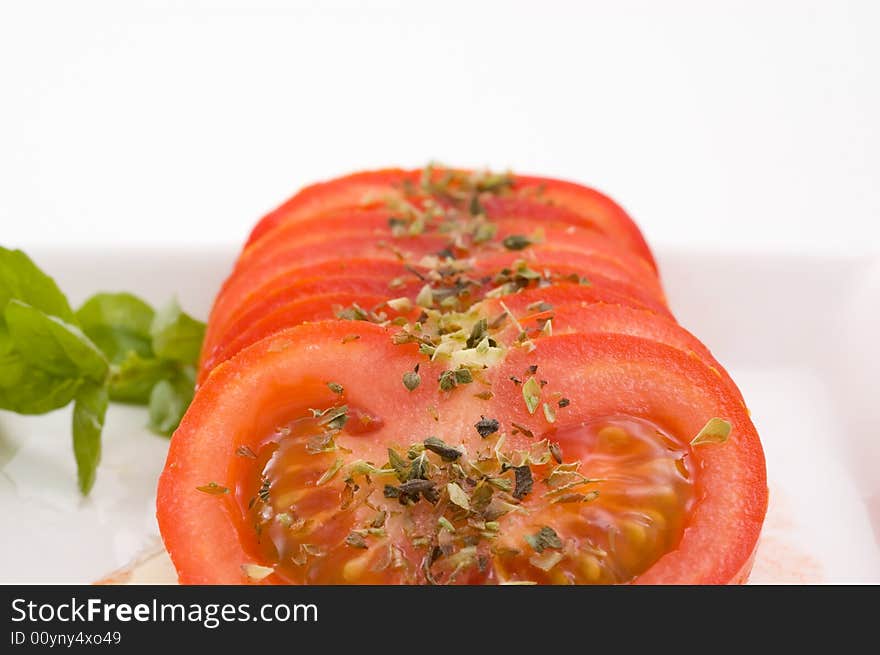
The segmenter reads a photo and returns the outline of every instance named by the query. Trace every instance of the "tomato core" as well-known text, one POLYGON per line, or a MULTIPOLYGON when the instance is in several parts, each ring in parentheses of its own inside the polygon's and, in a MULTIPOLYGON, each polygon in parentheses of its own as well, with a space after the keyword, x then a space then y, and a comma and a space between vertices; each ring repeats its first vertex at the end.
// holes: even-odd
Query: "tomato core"
POLYGON ((696 472, 690 462, 688 445, 646 420, 616 415, 545 435, 509 434, 504 430, 445 443, 416 438, 409 442, 377 443, 376 434, 384 420, 367 410, 342 404, 294 419, 265 436, 259 449, 239 452, 233 467, 241 539, 258 564, 273 567, 276 581, 300 584, 486 584, 515 583, 562 584, 619 583, 632 581, 679 542, 693 504, 696 472))

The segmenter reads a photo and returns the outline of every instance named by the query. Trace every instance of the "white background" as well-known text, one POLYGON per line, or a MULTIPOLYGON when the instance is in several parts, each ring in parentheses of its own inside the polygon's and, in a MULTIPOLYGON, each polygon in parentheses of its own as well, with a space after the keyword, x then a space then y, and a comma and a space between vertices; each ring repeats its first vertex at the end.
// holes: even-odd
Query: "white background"
MULTIPOLYGON (((631 211, 656 249, 675 314, 716 352, 744 391, 765 444, 772 500, 753 578, 759 581, 880 582, 880 443, 877 439, 880 303, 880 143, 880 2, 511 2, 349 3, 204 5, 190 1, 143 6, 128 2, 0 0, 0 245, 28 249, 77 303, 94 290, 131 290, 159 303, 176 291, 185 307, 203 318, 235 251, 259 216, 307 183, 362 168, 395 165, 420 166, 430 159, 571 178, 607 190, 631 211)), ((115 406, 108 413, 102 466, 91 497, 79 498, 69 448, 69 409, 38 418, 0 415, 0 513, 13 528, 0 533, 0 581, 85 582, 97 579, 156 541, 153 493, 168 443, 144 431, 144 409, 115 406)))
POLYGON ((855 253, 876 250, 880 205, 880 2, 553 2, 217 3, 45 2, 0 0, 0 243, 7 246, 239 243, 258 217, 306 183, 365 167, 420 165, 431 159, 467 166, 483 165, 572 178, 601 188, 619 199, 643 226, 651 244, 774 251, 855 253))

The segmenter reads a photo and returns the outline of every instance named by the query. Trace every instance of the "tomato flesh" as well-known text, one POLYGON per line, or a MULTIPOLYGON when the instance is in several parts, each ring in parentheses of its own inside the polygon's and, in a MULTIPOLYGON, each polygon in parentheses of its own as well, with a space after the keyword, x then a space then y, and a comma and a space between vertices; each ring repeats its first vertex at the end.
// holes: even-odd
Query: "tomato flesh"
MULTIPOLYGON (((680 540, 685 518, 694 500, 693 472, 686 445, 667 435, 649 422, 625 417, 610 417, 552 435, 568 463, 583 463, 581 471, 560 470, 555 459, 533 467, 534 489, 511 511, 487 521, 470 519, 456 506, 434 504, 424 501, 408 506, 382 496, 382 484, 399 484, 396 474, 352 475, 349 483, 344 465, 332 479, 322 481, 340 460, 383 461, 382 446, 407 451, 398 444, 377 444, 345 431, 334 440, 332 452, 315 452, 324 445, 317 419, 301 418, 268 435, 235 486, 245 539, 252 540, 256 532, 255 558, 274 565, 275 575, 288 584, 415 584, 423 581, 427 571, 436 583, 478 583, 525 582, 573 584, 630 582, 680 540), (562 545, 536 551, 525 538, 551 524, 562 545), (449 522, 438 532, 437 521, 442 515, 449 522), (436 558, 428 568, 423 562, 434 553, 436 558), (473 558, 476 566, 465 566, 473 558)), ((498 445, 498 435, 481 444, 472 438, 465 448, 490 450, 498 445)), ((449 472, 438 471, 439 485, 451 479, 449 472)), ((510 471, 498 479, 512 486, 514 475, 510 471)), ((428 460, 431 466, 444 467, 443 461, 435 457, 428 460)))

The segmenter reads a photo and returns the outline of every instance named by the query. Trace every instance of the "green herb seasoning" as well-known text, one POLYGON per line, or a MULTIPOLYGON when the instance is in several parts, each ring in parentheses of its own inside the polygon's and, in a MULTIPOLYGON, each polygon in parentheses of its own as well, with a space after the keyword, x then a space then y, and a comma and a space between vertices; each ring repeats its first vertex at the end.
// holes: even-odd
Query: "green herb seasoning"
POLYGON ((356 321, 370 321, 370 314, 365 310, 355 303, 354 303, 349 307, 338 308, 335 312, 335 317, 341 320, 356 321))
POLYGON ((237 456, 252 459, 256 459, 256 454, 251 448, 246 445, 242 445, 237 448, 235 452, 237 456))
POLYGON ((475 348, 485 338, 487 338, 489 328, 487 319, 483 318, 475 323, 473 327, 466 343, 466 348, 475 348))
POLYGON ((461 451, 450 446, 438 438, 434 437, 429 437, 423 441, 424 448, 439 455, 443 461, 448 462, 456 461, 461 457, 462 453, 461 451))
POLYGON ((532 491, 534 481, 531 469, 528 465, 522 465, 513 468, 515 476, 515 487, 512 495, 518 499, 522 499, 532 491))
POLYGON ((208 484, 201 486, 196 487, 197 490, 203 493, 210 495, 224 495, 229 493, 229 489, 214 482, 209 482, 208 484))
POLYGON ((479 244, 490 241, 495 238, 497 231, 497 225, 485 221, 478 224, 473 233, 473 239, 474 243, 479 244))
POLYGON ((330 468, 321 475, 315 483, 315 486, 320 486, 327 483, 334 478, 344 463, 343 458, 338 458, 330 468))
POLYGON ((262 478, 261 486, 257 494, 258 498, 264 503, 268 503, 270 499, 270 493, 271 485, 270 480, 266 477, 262 478))
POLYGON ((553 549, 557 550, 562 549, 563 545, 561 540, 555 531, 551 527, 544 526, 537 532, 525 537, 526 542, 538 553, 542 553, 546 549, 553 549))
POLYGON ((341 430, 345 425, 348 419, 348 408, 346 404, 341 406, 326 410, 321 416, 319 424, 325 426, 330 430, 341 430))
POLYGON ((531 377, 523 383, 523 398, 526 402, 526 409, 528 409, 530 414, 534 414, 541 402, 541 386, 534 377, 531 377))
POLYGON ((468 384, 474 381, 471 372, 468 368, 462 367, 454 371, 455 380, 456 384, 468 384))
POLYGON ((444 371, 439 378, 439 386, 441 391, 451 391, 457 386, 461 384, 468 384, 473 382, 473 376, 470 370, 464 366, 457 369, 444 371))
POLYGON ((505 248, 509 250, 516 251, 523 250, 533 243, 528 237, 521 235, 510 235, 503 240, 502 242, 505 248))
POLYGON ((470 504, 468 496, 458 484, 453 482, 447 484, 447 492, 451 503, 467 511, 470 511, 470 504))
POLYGON ((728 421, 717 417, 709 420, 695 437, 690 442, 691 447, 706 444, 721 444, 728 440, 732 427, 728 421))
POLYGON ((511 425, 515 430, 520 432, 526 436, 530 438, 534 438, 534 434, 532 430, 525 426, 521 424, 511 421, 511 425))
POLYGON ((563 464, 563 459, 562 452, 560 444, 557 442, 552 442, 548 444, 548 449, 551 455, 557 464, 563 464))
POLYGON ((455 388, 456 384, 455 373, 452 371, 444 371, 439 378, 439 386, 440 390, 448 392, 455 388))
POLYGON ((411 371, 404 373, 402 380, 405 388, 412 393, 421 383, 421 378, 419 374, 419 364, 416 364, 415 368, 411 371))
POLYGON ((363 535, 357 532, 352 531, 346 538, 345 541, 346 545, 354 548, 363 549, 367 549, 368 545, 363 535))
POLYGON ((499 430, 500 424, 497 419, 489 418, 488 419, 484 416, 481 416, 480 420, 474 425, 479 435, 484 439, 495 433, 499 430))

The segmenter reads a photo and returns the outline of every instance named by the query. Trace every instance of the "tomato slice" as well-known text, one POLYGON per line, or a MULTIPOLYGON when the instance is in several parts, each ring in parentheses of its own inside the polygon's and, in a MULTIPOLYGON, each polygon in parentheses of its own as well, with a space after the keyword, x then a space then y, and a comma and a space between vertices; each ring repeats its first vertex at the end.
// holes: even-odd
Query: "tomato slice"
POLYGON ((599 254, 623 265, 628 269, 644 278, 648 283, 655 283, 659 276, 647 261, 627 250, 603 234, 592 229, 560 222, 552 221, 537 224, 527 219, 517 218, 500 219, 496 221, 498 227, 497 238, 502 244, 507 239, 514 239, 524 236, 535 241, 534 245, 527 248, 546 246, 582 251, 587 254, 599 254))
POLYGON ((666 306, 657 304, 656 301, 645 303, 637 298, 627 295, 622 291, 624 287, 607 284, 599 286, 593 284, 585 285, 574 282, 562 282, 546 287, 532 287, 519 292, 488 300, 489 306, 488 312, 493 315, 499 314, 503 310, 501 303, 521 321, 532 315, 542 312, 538 305, 547 304, 553 307, 572 304, 590 305, 596 303, 619 305, 652 311, 656 314, 672 319, 672 315, 666 306))
MULTIPOLYGON (((305 245, 326 245, 332 242, 337 243, 338 252, 346 252, 344 240, 356 236, 363 240, 365 245, 382 246, 381 251, 386 254, 391 246, 405 252, 412 240, 406 236, 392 236, 388 222, 394 215, 387 207, 375 208, 355 207, 310 216, 301 220, 284 222, 273 229, 268 237, 247 247, 240 256, 235 267, 236 272, 249 267, 263 265, 268 261, 278 260, 279 255, 290 252, 305 245)), ((429 244, 415 244, 418 250, 441 249, 446 245, 445 239, 439 238, 429 244)))
POLYGON ((391 282, 399 277, 406 283, 417 278, 406 271, 405 267, 398 261, 377 259, 351 259, 291 269, 265 282, 261 287, 245 290, 236 297, 222 292, 215 301, 208 323, 202 352, 208 352, 217 344, 232 322, 240 319, 244 321, 256 320, 257 315, 296 299, 337 291, 348 291, 380 294, 387 289, 394 291, 391 282))
POLYGON ((262 218, 253 229, 248 239, 246 247, 254 243, 279 224, 284 221, 304 218, 336 209, 369 205, 373 205, 398 192, 404 180, 409 180, 415 184, 418 179, 418 172, 400 169, 385 169, 373 171, 366 171, 307 186, 280 206, 262 218))
MULTIPOLYGON (((359 173, 307 187, 262 219, 253 230, 248 241, 248 247, 263 237, 283 222, 300 220, 315 214, 346 207, 375 206, 378 201, 403 198, 407 195, 407 185, 417 190, 422 171, 409 171, 397 169, 387 169, 359 173)), ((570 215, 577 215, 643 258, 656 270, 654 259, 638 227, 620 206, 607 196, 593 189, 569 182, 529 176, 511 176, 513 182, 513 193, 535 203, 561 207, 570 215)), ((466 176, 468 171, 439 169, 431 174, 435 180, 441 178, 448 172, 466 176)), ((494 200, 490 198, 486 202, 490 208, 494 200)))
POLYGON ((550 204, 534 197, 531 193, 520 196, 514 195, 489 195, 481 198, 481 204, 488 217, 495 222, 507 218, 529 221, 533 230, 551 223, 562 224, 599 234, 607 236, 600 223, 592 218, 587 214, 575 212, 561 205, 550 204))
MULTIPOLYGON (((527 275, 537 274, 541 276, 533 286, 542 287, 558 286, 567 282, 594 287, 624 296, 659 313, 669 314, 664 298, 658 298, 655 292, 646 291, 637 283, 627 279, 620 272, 600 261, 594 266, 592 260, 589 266, 580 265, 582 258, 572 261, 571 253, 558 251, 553 253, 543 253, 538 264, 530 263, 526 265, 527 275), (598 266, 602 266, 602 273, 609 272, 616 277, 608 277, 597 272, 598 266)), ((516 279, 523 273, 515 257, 505 254, 496 259, 479 262, 475 272, 491 275, 490 271, 495 271, 506 262, 508 267, 502 270, 512 271, 511 276, 516 279)))
POLYGON ((320 214, 300 222, 281 224, 271 232, 271 237, 254 243, 243 250, 235 265, 235 270, 246 267, 253 262, 259 263, 264 257, 269 257, 294 245, 333 238, 340 234, 356 232, 367 235, 371 232, 375 234, 374 242, 388 237, 388 212, 357 208, 320 214))
POLYGON ((537 339, 533 349, 512 347, 503 362, 444 392, 436 383, 446 367, 423 357, 414 343, 392 344, 394 329, 362 322, 335 321, 302 325, 265 338, 216 368, 200 389, 173 439, 158 491, 158 520, 165 544, 183 583, 300 583, 415 582, 470 583, 515 581, 727 583, 739 581, 752 556, 766 505, 766 477, 760 443, 742 403, 709 367, 678 349, 631 335, 570 334, 537 339), (688 442, 715 416, 731 425, 730 440, 691 447, 688 442), (531 410, 524 398, 527 385, 554 411, 531 410), (407 476, 417 469, 425 476, 402 483, 388 448, 394 450, 407 476), (400 377, 418 364, 421 385, 407 388, 400 377), (319 433, 322 423, 333 426, 331 437, 319 433))
MULTIPOLYGON (((184 584, 234 584, 246 581, 241 566, 255 560, 249 552, 253 539, 239 538, 243 519, 235 501, 235 493, 210 494, 196 491, 213 481, 233 492, 237 489, 230 476, 240 446, 259 451, 262 438, 293 418, 332 404, 337 398, 326 383, 341 380, 350 403, 387 419, 394 417, 393 423, 363 442, 368 443, 379 434, 396 431, 419 433, 428 429, 435 420, 425 411, 409 411, 398 406, 403 389, 408 404, 420 399, 423 407, 431 393, 427 385, 409 394, 396 376, 378 374, 383 371, 402 373, 413 368, 414 346, 391 347, 389 329, 361 322, 336 321, 303 325, 266 338, 215 369, 201 387, 172 440, 158 492, 158 517, 165 544, 184 584)), ((433 367, 425 365, 426 376, 433 367)))
POLYGON ((590 299, 571 300, 562 295, 561 304, 555 305, 544 299, 551 295, 534 293, 529 304, 506 299, 505 305, 514 315, 516 322, 507 322, 497 338, 505 342, 512 342, 520 328, 525 329, 530 339, 539 339, 549 335, 599 333, 629 335, 643 338, 670 346, 698 359, 718 375, 731 391, 742 400, 741 393, 722 365, 717 361, 708 348, 693 335, 671 318, 644 308, 640 308, 590 299), (549 321, 551 325, 549 330, 545 327, 549 321))
POLYGON ((229 299, 233 301, 262 287, 266 282, 282 277, 293 280, 303 276, 302 269, 326 263, 344 264, 350 260, 369 260, 406 263, 417 262, 425 255, 443 249, 446 240, 433 236, 422 236, 391 244, 382 243, 374 239, 370 233, 352 232, 332 239, 320 234, 313 240, 297 244, 289 249, 283 249, 271 256, 238 269, 226 280, 215 304, 222 307, 229 299), (340 259, 340 253, 346 253, 346 257, 340 259))
POLYGON ((579 275, 588 281, 594 276, 639 288, 660 302, 665 304, 665 295, 658 279, 654 276, 646 275, 625 265, 612 254, 604 253, 598 250, 591 251, 575 247, 549 243, 533 245, 522 251, 500 253, 496 255, 483 257, 477 260, 476 271, 494 274, 504 269, 516 269, 516 262, 523 262, 535 272, 550 271, 559 275, 579 275))
POLYGON ((656 262, 639 228, 622 207, 609 197, 594 189, 576 183, 541 177, 516 175, 514 183, 514 190, 527 195, 534 194, 542 201, 560 205, 574 212, 593 218, 606 234, 624 244, 641 256, 656 270, 656 262))
MULTIPOLYGON (((402 180, 412 179, 413 173, 404 174, 400 177, 391 177, 380 171, 374 177, 371 173, 361 174, 318 185, 322 193, 315 195, 312 187, 304 189, 285 205, 266 217, 266 226, 259 238, 251 239, 242 254, 242 259, 249 257, 255 252, 254 248, 264 235, 272 234, 268 241, 284 240, 286 234, 309 233, 316 230, 332 231, 341 226, 349 227, 356 223, 366 223, 378 229, 386 228, 388 218, 395 213, 393 200, 400 197, 402 180)), ((528 196, 487 196, 481 201, 483 210, 490 220, 499 221, 511 218, 531 221, 533 228, 549 223, 557 223, 605 234, 599 224, 584 215, 559 206, 537 201, 528 196)), ((424 198, 415 197, 410 200, 419 208, 424 208, 424 198)))
MULTIPOLYGON (((307 322, 336 319, 340 308, 354 312, 380 312, 390 320, 402 315, 412 318, 412 311, 403 313, 397 311, 387 305, 388 296, 372 294, 347 292, 343 293, 335 292, 302 298, 279 306, 271 311, 257 311, 258 318, 251 320, 246 317, 242 319, 240 327, 235 326, 228 332, 232 336, 225 341, 221 339, 210 355, 204 357, 200 370, 199 382, 216 366, 246 347, 283 329, 307 322)), ((379 277, 376 287, 387 287, 387 283, 379 277)))
MULTIPOLYGON (((494 254, 487 252, 476 259, 477 269, 488 271, 495 269, 509 268, 516 262, 521 260, 534 270, 541 270, 542 266, 563 266, 571 273, 578 273, 588 279, 591 273, 636 286, 655 295, 661 302, 665 302, 665 294, 658 277, 642 260, 610 245, 605 239, 582 233, 569 233, 564 230, 559 232, 550 229, 541 242, 532 245, 521 251, 505 252, 496 250, 494 254)), ((501 239, 508 234, 504 225, 499 231, 501 239)))

